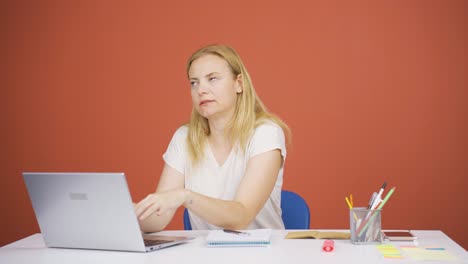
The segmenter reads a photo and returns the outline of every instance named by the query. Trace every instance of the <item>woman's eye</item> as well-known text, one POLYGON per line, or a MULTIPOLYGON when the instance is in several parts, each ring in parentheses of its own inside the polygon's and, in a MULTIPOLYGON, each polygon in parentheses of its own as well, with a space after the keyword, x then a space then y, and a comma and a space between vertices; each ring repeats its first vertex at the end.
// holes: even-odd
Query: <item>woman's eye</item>
POLYGON ((217 78, 215 77, 211 77, 210 76, 209 81, 217 80, 217 78))
POLYGON ((190 84, 191 87, 195 87, 197 84, 197 82, 193 81, 191 81, 190 84))

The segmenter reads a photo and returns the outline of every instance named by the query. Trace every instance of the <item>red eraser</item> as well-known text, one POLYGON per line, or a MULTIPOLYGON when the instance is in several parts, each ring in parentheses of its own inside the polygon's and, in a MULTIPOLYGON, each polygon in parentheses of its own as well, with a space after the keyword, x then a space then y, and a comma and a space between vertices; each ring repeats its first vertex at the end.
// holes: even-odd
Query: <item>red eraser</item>
POLYGON ((332 240, 325 240, 322 247, 323 251, 328 252, 332 252, 334 249, 334 241, 332 240))

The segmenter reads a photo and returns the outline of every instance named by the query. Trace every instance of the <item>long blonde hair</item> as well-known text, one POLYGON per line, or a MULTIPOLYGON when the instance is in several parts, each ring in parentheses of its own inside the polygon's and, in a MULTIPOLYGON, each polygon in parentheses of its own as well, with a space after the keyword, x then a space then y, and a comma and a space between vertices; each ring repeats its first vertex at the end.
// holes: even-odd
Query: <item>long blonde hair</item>
MULTIPOLYGON (((225 60, 228 64, 234 77, 241 75, 243 88, 242 92, 237 94, 236 106, 234 115, 227 127, 225 131, 226 135, 232 144, 239 142, 241 149, 245 152, 247 144, 255 128, 259 125, 268 121, 272 121, 281 127, 289 143, 291 136, 290 128, 277 116, 269 112, 255 92, 250 76, 240 57, 233 48, 225 45, 210 45, 197 50, 189 59, 186 68, 188 79, 189 77, 189 71, 192 64, 195 60, 208 54, 215 55, 225 60)), ((193 164, 197 164, 204 156, 204 151, 207 138, 211 132, 207 119, 199 114, 193 107, 189 124, 188 125, 188 134, 187 141, 189 156, 193 164)))

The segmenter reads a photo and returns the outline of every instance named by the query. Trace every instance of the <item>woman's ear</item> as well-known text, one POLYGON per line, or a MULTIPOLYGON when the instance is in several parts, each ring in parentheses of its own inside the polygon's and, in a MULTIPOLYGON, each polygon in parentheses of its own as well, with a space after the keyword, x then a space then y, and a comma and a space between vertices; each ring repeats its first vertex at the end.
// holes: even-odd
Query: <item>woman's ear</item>
POLYGON ((236 93, 240 94, 241 93, 243 92, 243 81, 242 74, 239 74, 236 79, 236 93))

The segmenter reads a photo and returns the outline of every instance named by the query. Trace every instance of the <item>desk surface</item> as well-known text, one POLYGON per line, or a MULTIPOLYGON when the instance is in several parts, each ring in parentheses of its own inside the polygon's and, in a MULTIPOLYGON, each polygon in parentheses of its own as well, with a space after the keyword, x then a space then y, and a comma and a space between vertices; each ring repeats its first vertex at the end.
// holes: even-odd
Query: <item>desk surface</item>
MULTIPOLYGON (((387 263, 468 263, 468 253, 441 231, 411 231, 419 237, 418 246, 443 247, 456 257, 457 261, 418 261, 410 258, 397 260, 385 259, 374 245, 352 245, 349 240, 335 240, 335 251, 331 253, 320 251, 323 240, 305 239, 283 239, 288 231, 284 230, 274 230, 272 238, 272 245, 267 247, 225 248, 209 248, 205 246, 205 239, 208 231, 164 231, 159 234, 173 235, 196 236, 196 239, 184 244, 148 253, 141 253, 114 251, 86 250, 47 248, 44 244, 41 234, 35 234, 0 248, 0 263, 111 263, 115 264, 124 263, 164 263, 227 264, 231 263, 235 264, 264 263, 272 264, 279 263, 358 263, 362 264, 387 263)), ((395 245, 410 245, 414 242, 399 242, 395 245)))

